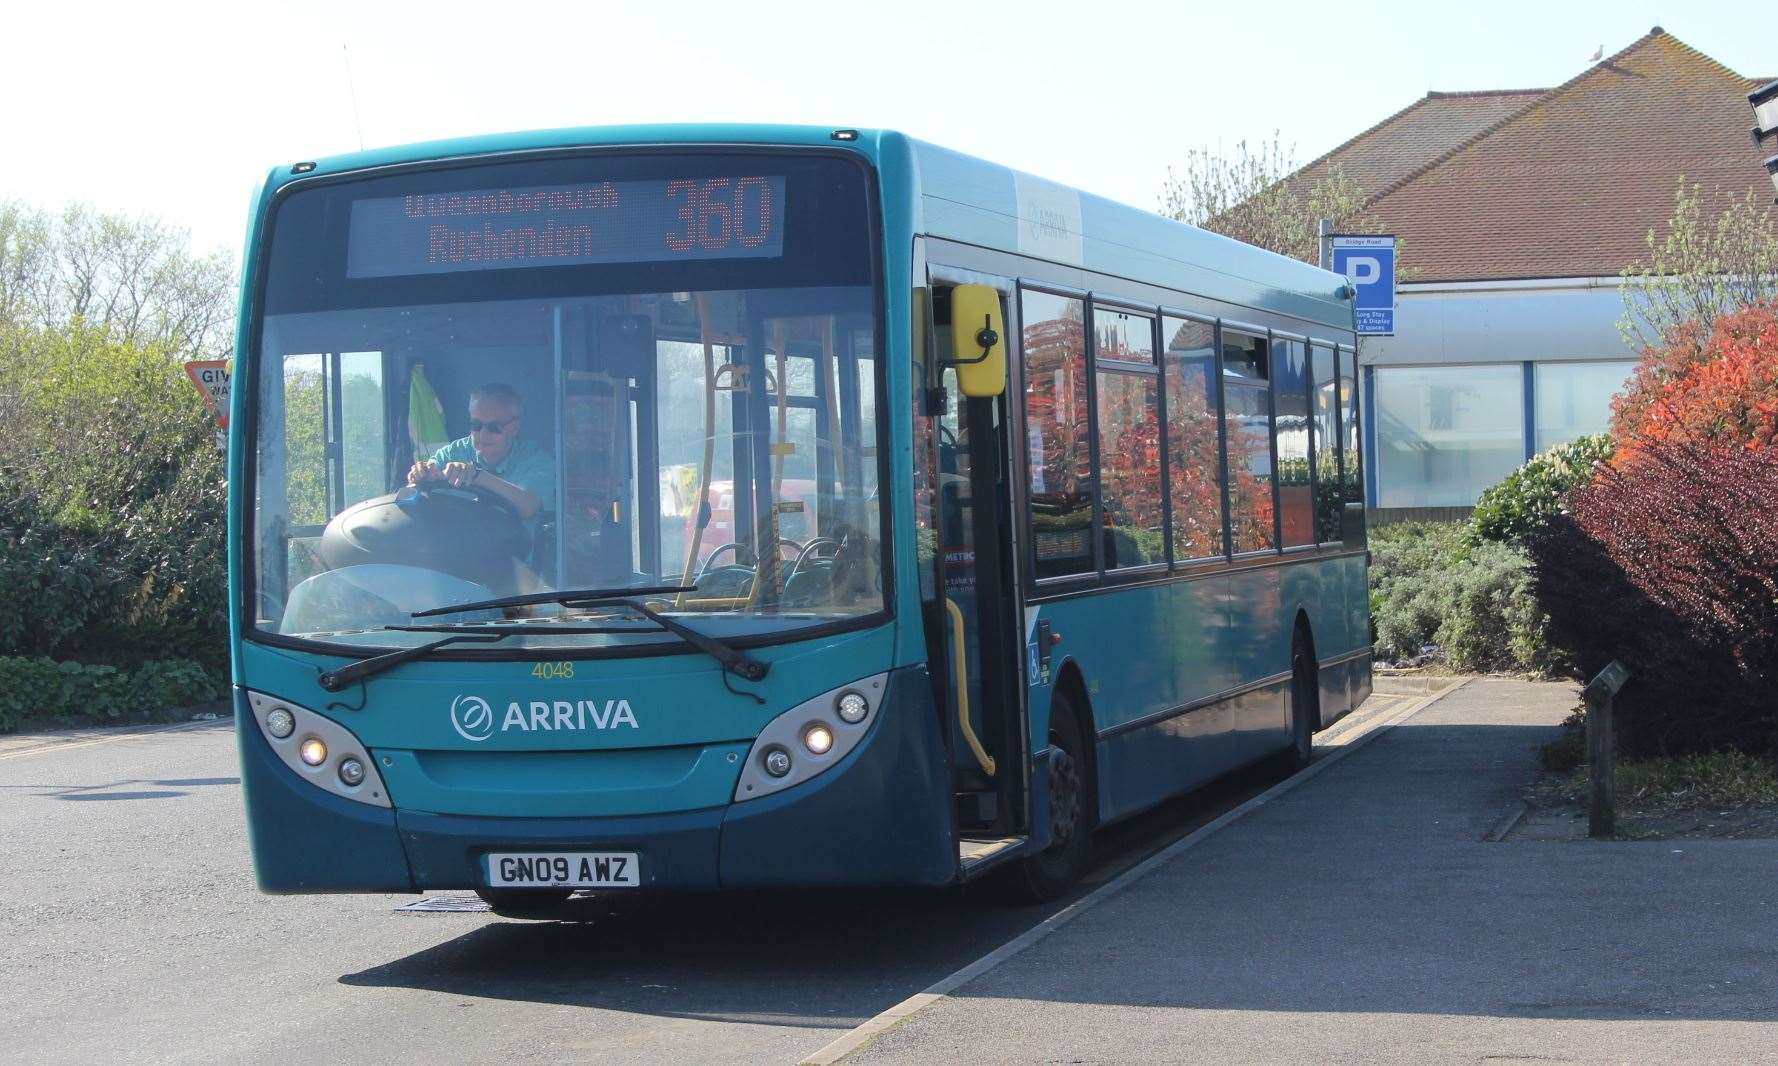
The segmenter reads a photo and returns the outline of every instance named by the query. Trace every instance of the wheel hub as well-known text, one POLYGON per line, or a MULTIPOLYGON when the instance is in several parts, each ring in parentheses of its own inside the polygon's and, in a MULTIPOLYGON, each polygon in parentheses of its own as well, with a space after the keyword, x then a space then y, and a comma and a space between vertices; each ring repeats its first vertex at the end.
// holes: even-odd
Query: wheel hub
POLYGON ((1078 762, 1061 747, 1052 747, 1050 753, 1050 798, 1052 846, 1065 843, 1071 839, 1077 830, 1080 817, 1080 778, 1078 762))

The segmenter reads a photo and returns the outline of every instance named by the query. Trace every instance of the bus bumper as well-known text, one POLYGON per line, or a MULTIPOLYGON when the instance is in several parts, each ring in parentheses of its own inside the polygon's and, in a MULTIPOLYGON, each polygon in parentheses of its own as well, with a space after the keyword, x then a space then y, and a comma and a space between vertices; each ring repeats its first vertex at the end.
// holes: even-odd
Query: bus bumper
POLYGON ((250 834, 261 889, 274 893, 391 892, 478 888, 487 885, 483 856, 492 851, 631 851, 640 854, 642 889, 681 891, 801 886, 936 885, 955 880, 957 864, 943 734, 924 667, 892 672, 877 722, 862 743, 832 770, 774 796, 709 809, 622 817, 529 819, 451 815, 372 807, 333 796, 301 780, 273 754, 238 692, 238 723, 250 834))

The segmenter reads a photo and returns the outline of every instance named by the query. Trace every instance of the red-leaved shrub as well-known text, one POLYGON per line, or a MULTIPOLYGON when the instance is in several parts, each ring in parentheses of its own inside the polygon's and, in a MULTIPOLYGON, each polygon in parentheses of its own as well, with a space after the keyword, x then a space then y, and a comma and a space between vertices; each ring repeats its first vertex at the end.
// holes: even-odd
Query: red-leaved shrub
POLYGON ((1613 432, 1620 444, 1620 458, 1633 457, 1645 444, 1670 441, 1705 446, 1771 447, 1778 444, 1778 305, 1769 300, 1721 317, 1707 333, 1695 322, 1679 329, 1661 347, 1649 349, 1614 407, 1613 432))
POLYGON ((1623 661, 1634 677, 1618 698, 1620 743, 1629 755, 1659 755, 1734 749, 1759 753, 1778 752, 1778 448, 1716 447, 1643 440, 1633 461, 1601 468, 1591 483, 1572 492, 1569 513, 1560 515, 1529 542, 1539 601, 1549 615, 1549 637, 1589 678, 1613 658, 1623 661))

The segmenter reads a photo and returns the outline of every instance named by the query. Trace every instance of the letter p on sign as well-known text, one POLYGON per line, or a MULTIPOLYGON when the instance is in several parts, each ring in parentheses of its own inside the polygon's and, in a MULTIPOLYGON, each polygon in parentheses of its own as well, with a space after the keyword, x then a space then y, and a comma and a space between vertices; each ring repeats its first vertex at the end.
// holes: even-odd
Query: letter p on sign
POLYGON ((1376 283, 1381 278, 1381 264, 1379 260, 1368 256, 1352 256, 1346 260, 1346 274, 1355 285, 1364 286, 1376 283))

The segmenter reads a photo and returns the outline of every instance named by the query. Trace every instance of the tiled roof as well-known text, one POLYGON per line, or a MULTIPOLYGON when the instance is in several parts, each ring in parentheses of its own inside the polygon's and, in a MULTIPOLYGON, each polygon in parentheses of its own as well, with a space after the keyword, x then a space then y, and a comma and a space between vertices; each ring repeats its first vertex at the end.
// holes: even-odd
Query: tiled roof
MULTIPOLYGON (((1679 177, 1739 197, 1748 189, 1764 196, 1771 186, 1746 133, 1752 121, 1745 95, 1760 82, 1737 74, 1658 28, 1558 88, 1518 97, 1516 108, 1504 94, 1475 94, 1474 115, 1451 109, 1448 123, 1419 120, 1427 150, 1383 185, 1359 181, 1370 199, 1368 211, 1403 240, 1403 265, 1417 281, 1612 276, 1644 254, 1646 232, 1667 223, 1679 177), (1450 131, 1489 107, 1497 117, 1459 138, 1450 131)), ((1423 100, 1336 150, 1381 174, 1414 153, 1395 146, 1417 109, 1433 113, 1432 102, 1473 98, 1454 94, 1423 100), (1380 137, 1375 149, 1362 142, 1380 137)))
POLYGON ((1548 89, 1529 89, 1473 92, 1432 92, 1300 169, 1296 179, 1317 179, 1336 164, 1366 195, 1375 195, 1506 117, 1530 105, 1548 89))

